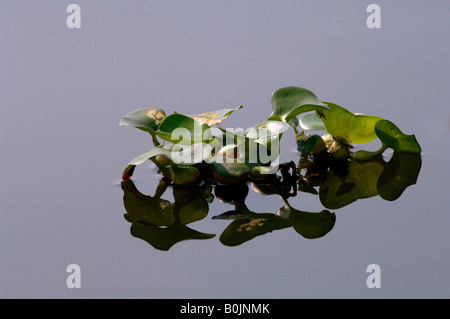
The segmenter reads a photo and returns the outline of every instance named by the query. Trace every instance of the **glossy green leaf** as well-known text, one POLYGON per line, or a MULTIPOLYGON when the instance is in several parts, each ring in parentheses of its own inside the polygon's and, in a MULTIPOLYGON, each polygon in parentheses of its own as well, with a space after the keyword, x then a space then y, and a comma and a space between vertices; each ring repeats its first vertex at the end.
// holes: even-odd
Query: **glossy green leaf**
POLYGON ((290 129, 291 127, 290 125, 284 122, 276 121, 265 121, 254 126, 254 127, 250 128, 245 131, 245 135, 247 138, 264 140, 274 136, 278 136, 283 133, 290 129))
POLYGON ((270 159, 265 160, 261 161, 262 164, 266 164, 276 161, 279 156, 280 152, 280 141, 282 136, 284 132, 288 131, 291 127, 288 123, 277 121, 267 121, 258 124, 251 128, 246 131, 245 134, 246 138, 252 139, 254 142, 258 143, 259 145, 254 144, 256 146, 260 148, 261 150, 266 152, 268 157, 270 152, 270 159), (264 146, 263 147, 259 146, 260 145, 264 146))
POLYGON ((158 136, 165 140, 175 144, 190 145, 196 143, 207 143, 212 140, 210 126, 185 115, 179 114, 173 114, 166 117, 159 127, 158 131, 155 132, 158 136))
POLYGON ((170 156, 170 151, 166 149, 161 146, 162 147, 156 147, 139 155, 129 162, 129 165, 134 165, 134 166, 142 164, 150 158, 154 157, 158 155, 163 155, 170 156))
POLYGON ((281 120, 288 122, 293 119, 302 112, 306 112, 314 110, 322 104, 318 99, 314 93, 309 90, 300 87, 290 86, 288 87, 281 88, 273 92, 271 99, 271 103, 274 115, 279 116, 281 120))
POLYGON ((277 230, 289 227, 291 226, 287 220, 274 214, 268 213, 253 213, 251 218, 240 218, 233 221, 222 233, 219 239, 221 243, 227 246, 238 246, 258 236, 277 230))
POLYGON ((234 109, 224 109, 193 115, 189 115, 189 117, 193 118, 193 119, 206 124, 209 125, 215 125, 219 124, 230 115, 234 112, 242 108, 243 107, 242 105, 234 109))
MULTIPOLYGON (((251 169, 263 165, 269 165, 271 161, 275 161, 279 155, 280 148, 279 143, 282 133, 291 128, 289 124, 277 121, 266 121, 244 131, 232 131, 219 128, 225 133, 215 138, 210 144, 216 149, 216 153, 205 160, 215 167, 223 166, 233 168, 242 173, 247 172, 251 169), (227 164, 233 165, 220 165, 225 159, 227 164)), ((222 171, 223 167, 218 169, 222 171)))
POLYGON ((336 219, 335 214, 330 212, 326 210, 316 213, 300 211, 291 207, 289 209, 289 221, 297 233, 308 239, 313 239, 322 237, 332 230, 335 224, 336 219))
POLYGON ((163 146, 156 147, 139 155, 129 162, 129 165, 139 165, 149 159, 157 156, 158 155, 163 155, 167 157, 170 161, 179 165, 189 165, 202 162, 204 160, 209 156, 208 150, 210 150, 205 143, 199 143, 185 148, 181 148, 175 147, 171 145, 163 146))
POLYGON ((375 133, 380 139, 384 146, 388 147, 392 149, 397 152, 403 152, 417 154, 421 154, 421 148, 414 135, 404 135, 401 131, 396 125, 391 122, 387 120, 383 120, 376 123, 375 128, 375 133))
POLYGON ((319 111, 324 110, 328 111, 329 110, 325 107, 320 105, 310 104, 307 104, 299 106, 293 110, 285 117, 285 121, 289 122, 293 119, 297 117, 299 115, 303 113, 305 113, 313 111, 319 111))
POLYGON ((267 119, 267 121, 282 121, 281 116, 272 112, 270 116, 267 119))
POLYGON ((419 154, 415 154, 399 152, 394 152, 394 154, 386 165, 382 173, 377 182, 377 187, 380 197, 386 200, 392 201, 398 199, 407 187, 416 184, 421 167, 421 157, 419 154))
POLYGON ((325 126, 323 122, 317 115, 315 112, 308 112, 310 113, 303 114, 300 118, 299 123, 301 127, 305 130, 326 130, 325 126))
POLYGON ((152 109, 142 108, 133 111, 123 116, 119 124, 121 126, 132 126, 147 132, 152 133, 157 130, 159 126, 166 117, 164 110, 160 109, 152 109))
POLYGON ((289 121, 285 121, 285 115, 282 119, 281 115, 275 114, 273 111, 270 116, 267 119, 267 121, 283 121, 287 123, 293 127, 297 127, 299 124, 298 119, 295 117, 293 118, 289 121))
POLYGON ((331 103, 324 103, 328 105, 329 109, 324 109, 316 111, 316 114, 321 118, 328 133, 337 139, 344 140, 350 143, 357 143, 355 144, 367 143, 375 139, 377 136, 375 132, 375 124, 383 118, 375 116, 356 114, 350 112, 341 106, 331 103))

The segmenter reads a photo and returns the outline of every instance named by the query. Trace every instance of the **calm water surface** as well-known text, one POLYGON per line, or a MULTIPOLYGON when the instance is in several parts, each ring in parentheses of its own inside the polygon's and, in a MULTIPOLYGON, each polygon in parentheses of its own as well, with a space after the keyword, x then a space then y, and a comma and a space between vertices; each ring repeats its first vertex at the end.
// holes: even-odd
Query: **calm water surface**
MULTIPOLYGON (((382 11, 382 29, 373 30, 366 27, 366 5, 358 1, 312 3, 304 1, 211 3, 203 1, 159 3, 90 2, 78 1, 82 11, 82 28, 75 30, 66 28, 66 6, 48 1, 0 3, 1 69, 0 73, 2 165, 0 247, 0 296, 4 298, 425 298, 449 298, 449 210, 448 183, 449 133, 448 88, 450 47, 448 43, 450 5, 444 2, 430 4, 417 1, 378 1, 382 11), (167 251, 157 249, 130 234, 130 223, 126 220, 120 176, 129 160, 151 147, 151 139, 145 133, 132 128, 118 126, 121 116, 139 107, 156 107, 191 114, 245 105, 224 122, 229 127, 249 127, 266 119, 270 112, 270 96, 273 91, 287 85, 303 86, 313 91, 321 100, 335 102, 355 112, 377 115, 392 121, 406 134, 415 134, 422 148, 422 164, 417 183, 409 187, 397 201, 387 201, 377 197, 362 199, 342 208, 330 210, 337 216, 333 229, 320 239, 306 239, 291 227, 273 231, 234 247, 223 245, 219 236, 231 221, 211 218, 233 208, 214 198, 204 219, 188 224, 196 231, 217 235, 211 239, 182 241, 167 251), (69 289, 66 284, 68 264, 78 264, 81 269, 81 289, 69 289), (369 264, 378 264, 381 270, 381 288, 369 289, 366 284, 369 264)), ((284 203, 277 195, 263 196, 250 189, 245 203, 252 212, 275 213, 284 203)), ((138 167, 132 179, 142 194, 154 195, 158 179, 155 168, 149 163, 138 167)), ((300 193, 288 202, 300 211, 319 212, 324 208, 315 194, 300 193)), ((283 137, 282 161, 298 160, 293 133, 283 137)), ((170 201, 174 198, 170 190, 162 197, 170 201)))

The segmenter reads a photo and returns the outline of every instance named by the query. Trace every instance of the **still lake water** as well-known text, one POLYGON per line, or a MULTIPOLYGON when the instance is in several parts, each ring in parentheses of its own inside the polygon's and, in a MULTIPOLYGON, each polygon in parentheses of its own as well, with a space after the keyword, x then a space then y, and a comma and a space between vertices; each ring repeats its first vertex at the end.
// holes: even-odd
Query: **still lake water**
MULTIPOLYGON (((2 165, 0 247, 0 298, 449 298, 450 283, 448 167, 450 123, 449 102, 450 46, 448 41, 450 4, 443 2, 428 4, 418 1, 379 2, 382 11, 382 29, 373 30, 366 27, 366 5, 358 1, 312 3, 300 1, 228 3, 197 1, 152 2, 140 3, 78 1, 82 11, 82 28, 76 30, 66 28, 66 4, 24 1, 0 3, 1 69, 0 73, 2 165), (276 230, 232 248, 220 243, 220 235, 230 222, 211 218, 233 208, 215 198, 209 205, 208 216, 189 225, 202 233, 217 234, 211 239, 182 241, 167 251, 158 250, 130 234, 130 223, 126 220, 120 176, 129 160, 151 147, 151 140, 147 134, 132 128, 118 126, 121 116, 139 107, 160 107, 169 114, 175 111, 190 114, 245 105, 223 123, 228 127, 249 127, 266 119, 270 112, 270 96, 273 91, 287 85, 303 86, 313 91, 322 100, 337 103, 355 112, 377 115, 392 121, 406 134, 415 134, 422 148, 422 164, 417 183, 407 188, 400 198, 392 202, 376 197, 359 200, 343 208, 329 210, 337 216, 333 229, 320 239, 305 239, 292 228, 276 230), (79 264, 81 271, 81 289, 69 289, 66 284, 68 264, 79 264), (381 288, 369 289, 366 284, 369 264, 378 264, 381 270, 381 288)), ((259 195, 250 189, 245 204, 254 212, 275 213, 283 204, 279 197, 259 195)), ((144 194, 153 195, 159 180, 151 163, 138 167, 133 178, 136 187, 144 194)), ((324 210, 316 195, 300 193, 288 201, 294 208, 312 212, 324 210)), ((293 133, 283 137, 281 161, 298 160, 293 133)), ((163 198, 173 200, 169 190, 163 198)))

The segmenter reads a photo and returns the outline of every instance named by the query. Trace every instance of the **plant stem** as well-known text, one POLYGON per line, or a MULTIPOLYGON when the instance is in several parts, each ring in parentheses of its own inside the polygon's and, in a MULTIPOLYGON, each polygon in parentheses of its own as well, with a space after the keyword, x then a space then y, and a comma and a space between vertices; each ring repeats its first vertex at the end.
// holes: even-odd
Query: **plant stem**
POLYGON ((157 147, 161 145, 161 144, 157 139, 156 134, 152 133, 149 134, 151 134, 153 143, 155 147, 157 147))
POLYGON ((169 171, 154 158, 153 157, 149 159, 155 164, 165 177, 171 176, 170 175, 169 171))
POLYGON ((290 208, 292 208, 288 201, 287 200, 287 199, 282 196, 280 196, 287 207, 288 206, 290 208))

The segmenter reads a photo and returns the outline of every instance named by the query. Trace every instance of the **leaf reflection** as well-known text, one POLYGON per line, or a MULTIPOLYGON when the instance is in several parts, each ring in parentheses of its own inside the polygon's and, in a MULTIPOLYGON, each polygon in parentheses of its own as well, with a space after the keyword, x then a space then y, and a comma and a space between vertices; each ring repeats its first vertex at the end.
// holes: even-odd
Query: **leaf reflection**
POLYGON ((122 189, 124 192, 124 205, 127 212, 123 217, 132 224, 130 229, 131 235, 144 240, 157 249, 162 250, 168 250, 177 243, 185 240, 196 239, 208 239, 214 237, 214 234, 203 233, 188 227, 186 225, 202 219, 207 216, 209 208, 208 201, 211 193, 209 185, 194 187, 187 189, 173 187, 173 195, 176 200, 172 203, 160 198, 167 189, 170 184, 166 181, 161 181, 158 186, 154 196, 147 196, 138 191, 131 179, 122 181, 122 189))
POLYGON ((356 201, 356 200, 378 196, 385 200, 392 201, 398 199, 408 186, 414 185, 417 181, 421 166, 421 158, 420 154, 416 154, 399 152, 394 152, 390 160, 386 162, 381 154, 371 160, 362 162, 352 159, 343 162, 323 161, 319 162, 309 161, 304 158, 300 160, 298 169, 300 178, 299 186, 299 190, 309 192, 313 190, 319 195, 320 201, 325 208, 332 209, 338 209, 346 206, 356 201))
POLYGON ((167 251, 180 241, 211 239, 217 235, 203 232, 186 226, 205 219, 208 215, 211 203, 216 200, 216 207, 225 207, 213 213, 212 220, 229 223, 219 235, 219 241, 226 246, 238 246, 258 237, 275 231, 290 228, 305 239, 313 239, 323 237, 335 227, 336 214, 327 210, 342 208, 357 200, 377 196, 389 202, 398 199, 406 188, 416 183, 421 166, 421 156, 417 154, 395 152, 388 162, 380 155, 368 161, 361 162, 350 159, 346 161, 334 161, 332 157, 314 157, 302 155, 297 165, 293 162, 280 164, 277 172, 272 174, 249 175, 245 180, 227 184, 223 184, 211 179, 210 173, 202 171, 205 176, 199 184, 184 186, 175 185, 170 179, 161 179, 156 188, 153 196, 145 195, 138 190, 130 176, 124 178, 121 184, 123 192, 123 201, 126 212, 125 219, 131 223, 130 232, 132 236, 142 239, 156 249, 167 251), (253 196, 272 196, 280 199, 280 208, 274 212, 256 212, 249 208, 246 200, 251 190, 253 196), (306 212, 292 206, 290 201, 305 192, 317 195, 325 209, 319 208, 317 212, 306 212), (164 199, 163 195, 170 195, 171 200, 164 199))

